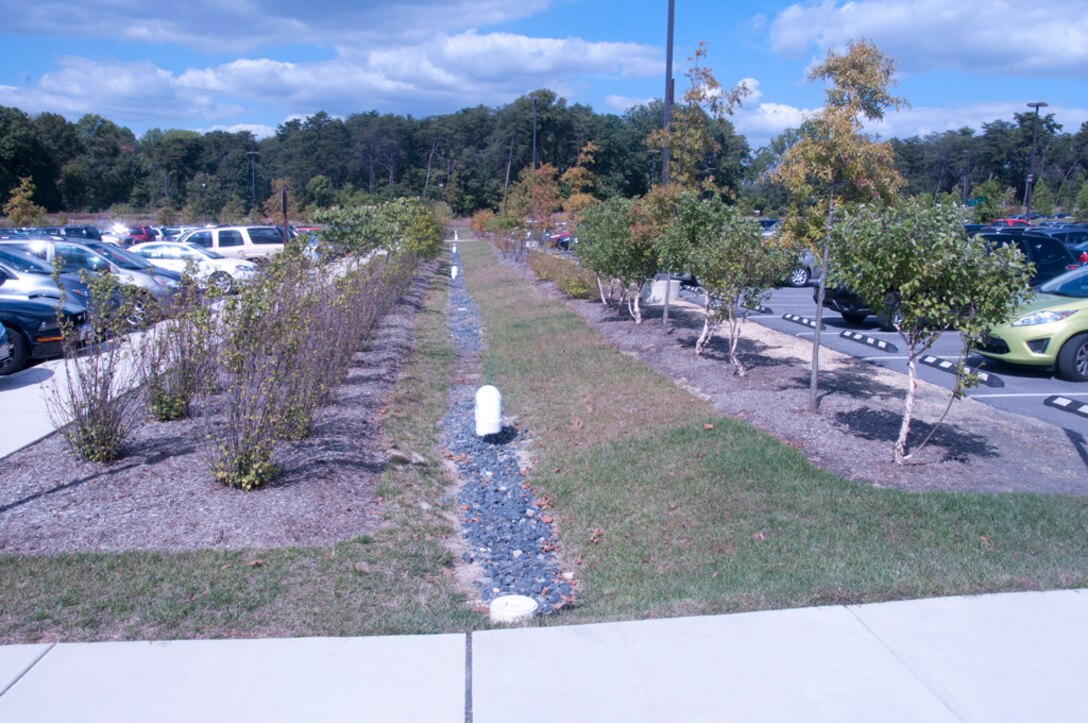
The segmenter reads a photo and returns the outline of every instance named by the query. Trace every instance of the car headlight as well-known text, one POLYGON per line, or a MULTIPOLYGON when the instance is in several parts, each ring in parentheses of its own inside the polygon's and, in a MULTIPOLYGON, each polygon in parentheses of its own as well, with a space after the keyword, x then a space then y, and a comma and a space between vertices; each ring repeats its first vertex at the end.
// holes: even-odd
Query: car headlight
POLYGON ((170 278, 160 276, 156 275, 152 275, 152 278, 160 284, 168 288, 172 289, 176 289, 178 286, 178 282, 170 278))
POLYGON ((43 320, 39 325, 37 329, 37 334, 39 335, 52 334, 60 331, 60 327, 57 321, 53 320, 43 320))
POLYGON ((1044 310, 1027 315, 1016 320, 1012 324, 1013 327, 1019 327, 1046 324, 1063 320, 1077 312, 1074 310, 1052 311, 1048 310, 1044 310))

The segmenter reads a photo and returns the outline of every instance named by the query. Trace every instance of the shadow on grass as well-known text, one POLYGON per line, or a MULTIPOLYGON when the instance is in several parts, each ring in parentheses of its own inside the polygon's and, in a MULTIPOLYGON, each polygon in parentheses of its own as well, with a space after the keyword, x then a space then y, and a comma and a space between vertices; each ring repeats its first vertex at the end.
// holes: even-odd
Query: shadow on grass
MULTIPOLYGON (((838 425, 848 428, 852 434, 864 439, 892 443, 897 439, 902 418, 899 414, 886 410, 878 410, 865 407, 854 411, 837 413, 833 419, 838 425)), ((972 457, 998 457, 998 450, 983 436, 943 424, 934 433, 927 445, 945 450, 943 460, 966 462, 972 457)), ((932 432, 935 425, 918 420, 912 420, 909 443, 918 444, 932 432)))

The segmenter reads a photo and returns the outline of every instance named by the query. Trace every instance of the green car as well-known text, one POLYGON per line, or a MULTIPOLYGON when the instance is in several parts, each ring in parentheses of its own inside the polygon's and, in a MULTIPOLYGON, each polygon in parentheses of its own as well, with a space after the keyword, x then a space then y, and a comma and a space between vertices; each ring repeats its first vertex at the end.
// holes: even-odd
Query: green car
POLYGON ((1088 381, 1088 266, 1083 266, 1056 277, 1039 287, 1037 295, 1029 302, 1018 308, 1011 322, 992 328, 978 352, 984 357, 1014 364, 1039 367, 1054 367, 1057 374, 1063 378, 1075 381, 1088 381))

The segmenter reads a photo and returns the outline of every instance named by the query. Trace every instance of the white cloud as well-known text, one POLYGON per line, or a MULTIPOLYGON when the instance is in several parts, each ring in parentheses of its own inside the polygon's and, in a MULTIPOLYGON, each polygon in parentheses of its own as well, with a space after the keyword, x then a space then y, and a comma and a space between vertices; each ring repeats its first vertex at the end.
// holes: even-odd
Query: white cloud
POLYGON ((457 35, 439 35, 417 44, 376 48, 342 55, 334 60, 299 63, 260 58, 234 60, 214 67, 193 67, 177 74, 148 62, 99 61, 72 57, 61 59, 58 71, 43 75, 36 85, 21 89, 0 89, 0 101, 32 111, 50 110, 71 115, 93 112, 128 123, 162 119, 200 119, 222 121, 243 115, 246 103, 256 103, 288 113, 310 114, 319 110, 341 115, 373 109, 424 114, 453 111, 472 104, 503 104, 535 88, 549 87, 564 95, 591 76, 620 78, 658 74, 661 64, 656 49, 631 43, 590 42, 577 38, 535 38, 505 33, 481 34, 471 30, 457 35))
POLYGON ((874 42, 908 73, 942 68, 980 75, 1053 75, 1083 77, 1088 70, 1088 14, 1082 0, 1054 0, 1036 4, 1001 0, 850 0, 825 0, 817 4, 794 4, 777 15, 768 29, 773 51, 801 58, 815 46, 820 55, 830 49, 841 49, 848 41, 863 38, 874 42))
POLYGON ((378 40, 419 39, 440 31, 457 32, 530 16, 547 8, 552 0, 403 0, 394 3, 371 0, 326 0, 310 3, 281 0, 190 0, 186 2, 152 3, 129 0, 89 0, 28 3, 23 0, 0 0, 6 32, 110 38, 149 43, 177 43, 212 53, 240 54, 275 45, 304 44, 345 48, 378 40))
POLYGON ((276 128, 267 125, 259 124, 243 124, 225 125, 216 125, 203 129, 199 129, 199 132, 204 133, 215 131, 220 131, 230 133, 237 133, 247 131, 251 133, 255 139, 260 140, 273 136, 276 132, 276 128))
POLYGON ((631 108, 636 106, 649 104, 654 99, 646 98, 638 98, 615 95, 607 95, 604 100, 605 108, 610 111, 621 113, 631 108))

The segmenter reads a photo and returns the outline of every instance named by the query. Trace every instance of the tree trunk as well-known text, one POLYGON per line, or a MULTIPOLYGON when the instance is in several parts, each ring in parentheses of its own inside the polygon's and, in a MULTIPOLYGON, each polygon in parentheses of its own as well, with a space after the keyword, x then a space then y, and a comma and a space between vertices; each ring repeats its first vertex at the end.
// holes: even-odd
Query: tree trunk
POLYGON ((743 317, 737 316, 735 304, 729 316, 729 361, 733 365, 735 374, 739 376, 746 376, 747 370, 737 356, 736 352, 739 341, 741 326, 743 322, 743 317))
POLYGON ((666 277, 665 292, 663 310, 663 328, 667 334, 669 324, 669 320, 671 280, 671 273, 666 272, 666 277))
POLYGON ((713 314, 710 293, 704 293, 704 323, 703 330, 698 339, 695 345, 695 353, 697 356, 701 354, 705 345, 711 340, 717 328, 720 324, 720 319, 712 325, 711 318, 713 314))
POLYGON ((822 265, 816 300, 815 331, 813 345, 810 378, 810 389, 809 412, 814 413, 818 412, 819 402, 818 390, 819 358, 824 301, 826 292, 825 285, 827 276, 833 217, 834 199, 834 183, 828 193, 829 208, 826 224, 824 245, 822 251, 822 265))
POLYGON ((432 145, 432 147, 428 155, 424 189, 423 188, 422 198, 426 198, 427 193, 432 173, 432 165, 434 156, 439 146, 439 142, 435 141, 432 145))
POLYGON ((610 298, 606 299, 603 285, 601 279, 599 275, 595 274, 595 277, 599 292, 601 300, 603 305, 608 306, 610 302, 611 294, 611 285, 610 283, 609 297, 610 298))
POLYGON ((908 363, 908 384, 904 404, 904 413, 899 434, 894 447, 894 459, 897 464, 902 464, 909 455, 905 454, 906 446, 912 419, 913 406, 916 392, 917 381, 916 355, 913 349, 909 352, 908 363))

